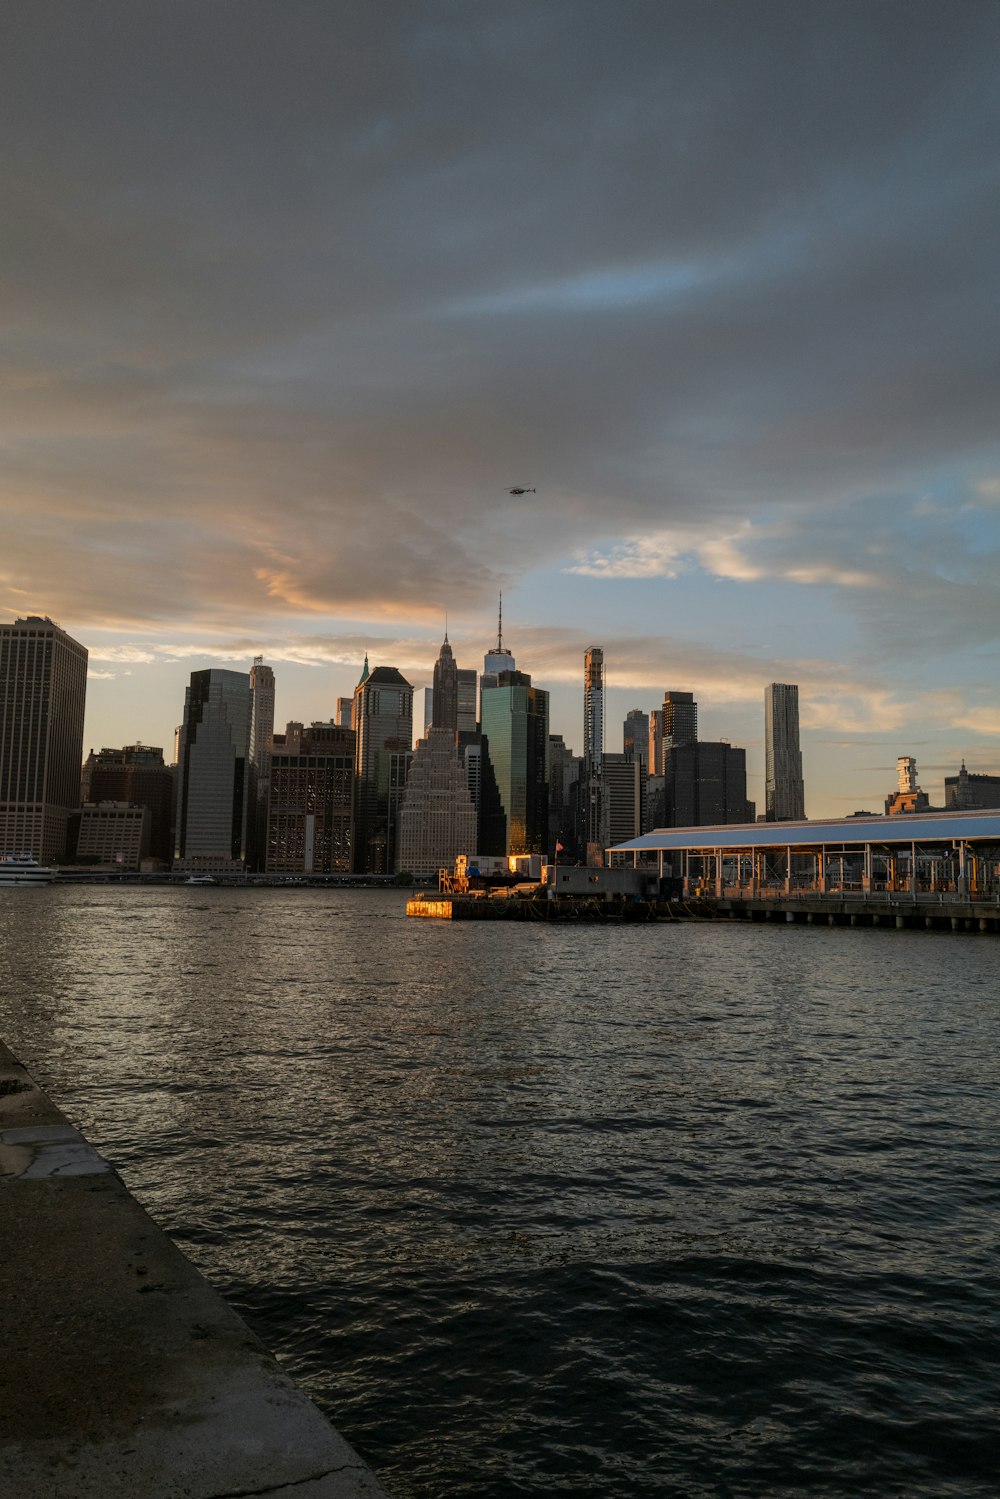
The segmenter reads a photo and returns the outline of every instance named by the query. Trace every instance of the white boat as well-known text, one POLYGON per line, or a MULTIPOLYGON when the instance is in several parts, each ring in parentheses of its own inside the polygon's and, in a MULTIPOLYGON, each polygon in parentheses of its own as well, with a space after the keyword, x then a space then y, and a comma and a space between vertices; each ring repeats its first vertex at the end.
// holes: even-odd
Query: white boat
POLYGON ((195 885, 199 886, 210 885, 216 885, 215 879, 207 875, 192 875, 184 882, 188 885, 195 885))
POLYGON ((0 885, 31 885, 48 884, 55 880, 57 873, 55 869, 42 866, 28 854, 0 856, 0 885))

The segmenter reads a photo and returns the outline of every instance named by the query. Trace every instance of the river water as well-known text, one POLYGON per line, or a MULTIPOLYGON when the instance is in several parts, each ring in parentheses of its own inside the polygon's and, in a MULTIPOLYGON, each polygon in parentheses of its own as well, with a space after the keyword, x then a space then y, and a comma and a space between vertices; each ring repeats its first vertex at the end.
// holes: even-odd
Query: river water
POLYGON ((402 891, 51 888, 0 890, 0 1034, 401 1499, 503 1499, 512 1495, 752 1497, 996 1496, 1000 1335, 998 1116, 1000 1012, 996 937, 773 925, 680 924, 613 928, 406 921, 402 891))

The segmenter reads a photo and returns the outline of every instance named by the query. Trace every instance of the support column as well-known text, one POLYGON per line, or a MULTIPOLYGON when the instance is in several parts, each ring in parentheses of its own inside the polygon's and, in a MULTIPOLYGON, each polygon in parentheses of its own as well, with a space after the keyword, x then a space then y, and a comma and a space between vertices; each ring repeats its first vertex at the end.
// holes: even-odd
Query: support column
POLYGON ((786 865, 785 888, 785 895, 791 894, 791 878, 792 874, 791 857, 791 846, 786 846, 786 865))

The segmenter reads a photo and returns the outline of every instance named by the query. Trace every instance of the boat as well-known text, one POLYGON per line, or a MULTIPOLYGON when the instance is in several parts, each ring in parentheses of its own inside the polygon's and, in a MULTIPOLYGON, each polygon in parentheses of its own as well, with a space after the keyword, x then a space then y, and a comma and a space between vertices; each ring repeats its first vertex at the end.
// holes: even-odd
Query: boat
POLYGON ((191 875, 184 883, 188 885, 203 886, 216 884, 216 880, 212 877, 208 875, 191 875))
POLYGON ((0 855, 0 885, 36 885, 52 883, 58 874, 55 869, 41 865, 26 852, 19 855, 0 855))

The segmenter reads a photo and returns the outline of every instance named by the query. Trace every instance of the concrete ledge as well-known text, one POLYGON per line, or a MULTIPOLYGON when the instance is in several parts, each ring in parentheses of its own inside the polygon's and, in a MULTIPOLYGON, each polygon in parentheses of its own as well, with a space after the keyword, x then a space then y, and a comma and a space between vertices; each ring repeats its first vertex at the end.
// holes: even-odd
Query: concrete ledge
POLYGON ((295 1499, 389 1499, 383 1486, 308 1398, 282 1371, 244 1323, 133 1199, 121 1179, 51 1103, 9 1051, 0 1043, 0 1349, 0 1494, 36 1499, 222 1499, 248 1495, 295 1499))

